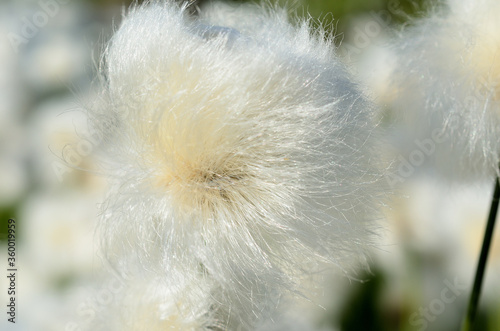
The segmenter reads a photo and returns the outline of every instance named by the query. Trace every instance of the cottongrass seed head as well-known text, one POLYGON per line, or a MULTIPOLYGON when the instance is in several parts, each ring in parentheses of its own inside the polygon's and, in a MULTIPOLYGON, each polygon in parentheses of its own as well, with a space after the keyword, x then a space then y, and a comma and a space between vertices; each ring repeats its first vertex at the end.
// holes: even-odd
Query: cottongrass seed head
POLYGON ((418 139, 432 139, 436 147, 435 160, 442 173, 454 179, 472 179, 498 174, 498 164, 500 159, 500 63, 497 59, 500 55, 500 3, 492 0, 448 0, 435 7, 427 17, 415 20, 401 34, 395 43, 395 49, 399 57, 397 75, 394 84, 399 93, 396 106, 407 123, 409 131, 413 131, 418 139))
POLYGON ((103 140, 102 149, 112 187, 102 208, 101 233, 107 258, 123 273, 129 275, 139 268, 168 277, 172 272, 201 273, 209 276, 223 289, 220 301, 231 301, 228 311, 247 310, 253 317, 269 309, 257 304, 286 292, 297 292, 301 278, 328 265, 335 265, 346 272, 361 261, 375 226, 376 204, 383 190, 374 150, 376 136, 370 119, 372 107, 351 81, 335 55, 333 43, 322 30, 312 31, 309 22, 289 23, 286 10, 266 5, 233 5, 217 3, 203 7, 196 17, 188 15, 186 7, 174 3, 157 1, 131 8, 108 45, 102 70, 104 89, 101 105, 89 113, 103 140))

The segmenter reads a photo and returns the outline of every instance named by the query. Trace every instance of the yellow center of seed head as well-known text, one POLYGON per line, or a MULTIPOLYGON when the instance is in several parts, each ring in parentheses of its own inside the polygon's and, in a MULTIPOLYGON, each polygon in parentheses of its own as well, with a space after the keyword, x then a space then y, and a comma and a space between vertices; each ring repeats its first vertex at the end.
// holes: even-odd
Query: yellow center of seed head
POLYGON ((241 182, 245 175, 245 161, 233 152, 238 142, 238 133, 233 126, 222 124, 225 119, 224 115, 214 100, 205 101, 202 107, 194 97, 185 97, 180 100, 166 104, 166 109, 160 112, 148 110, 159 105, 149 106, 136 121, 135 131, 147 147, 148 152, 144 156, 144 162, 148 168, 153 169, 152 186, 156 187, 163 191, 167 191, 175 207, 187 212, 198 211, 208 218, 213 217, 213 212, 222 206, 226 206, 232 202, 236 196, 240 196, 241 182))

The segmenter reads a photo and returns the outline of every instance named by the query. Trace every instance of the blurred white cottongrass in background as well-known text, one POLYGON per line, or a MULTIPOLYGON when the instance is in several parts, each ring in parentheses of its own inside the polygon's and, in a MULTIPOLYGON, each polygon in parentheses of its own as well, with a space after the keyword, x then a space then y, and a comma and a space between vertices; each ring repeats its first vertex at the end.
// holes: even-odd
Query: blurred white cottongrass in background
MULTIPOLYGON (((89 94, 92 45, 104 28, 93 16, 91 22, 88 7, 77 1, 61 5, 59 12, 48 20, 27 43, 20 45, 16 52, 7 36, 14 33, 21 34, 25 18, 29 19, 42 9, 37 1, 3 1, 0 5, 0 140, 0 210, 3 217, 17 219, 16 239, 18 275, 17 282, 17 317, 15 326, 1 318, 0 326, 4 330, 58 330, 65 330, 66 323, 86 296, 76 295, 74 289, 84 283, 91 283, 95 273, 101 268, 102 261, 96 254, 94 237, 98 202, 102 199, 103 180, 86 172, 75 170, 67 173, 61 182, 51 166, 60 158, 64 146, 80 141, 79 130, 87 120, 75 111, 79 102, 75 97, 75 93, 84 98, 89 94)), ((88 157, 82 165, 83 169, 92 169, 92 158, 88 157)), ((2 261, 7 261, 5 254, 7 250, 2 237, 2 261)), ((3 304, 7 299, 7 291, 1 291, 0 299, 3 304)), ((4 289, 6 284, 3 277, 0 284, 4 289)))
POLYGON ((435 151, 426 156, 426 165, 430 159, 433 167, 449 178, 460 181, 479 178, 491 177, 499 172, 498 167, 500 159, 500 89, 500 67, 498 62, 500 39, 500 5, 497 1, 487 0, 472 1, 466 0, 461 1, 450 0, 442 3, 425 17, 411 21, 407 28, 403 30, 393 46, 399 57, 394 77, 394 88, 399 94, 393 105, 400 121, 404 124, 412 144, 415 139, 424 140, 430 138, 435 131, 445 138, 437 144, 435 151))
MULTIPOLYGON (((19 69, 18 60, 10 45, 6 40, 1 40, 0 45, 0 149, 2 151, 0 155, 0 206, 5 207, 15 202, 26 190, 28 185, 27 170, 24 160, 26 150, 25 129, 22 124, 22 119, 24 112, 26 93, 22 88, 22 82, 19 76, 19 69)), ((14 22, 14 18, 10 17, 6 12, 0 11, 0 33, 3 37, 13 28, 14 22)), ((0 5, 0 9, 6 5, 0 5)))
MULTIPOLYGON (((491 198, 492 186, 488 181, 471 185, 455 185, 451 187, 446 179, 436 176, 420 175, 409 179, 400 189, 401 195, 388 204, 386 216, 388 222, 388 231, 379 243, 381 249, 376 253, 374 266, 378 267, 387 279, 384 291, 389 306, 406 308, 409 314, 402 324, 408 330, 420 329, 423 325, 415 324, 417 320, 425 319, 419 312, 419 308, 427 308, 433 320, 428 320, 427 330, 452 330, 458 328, 468 300, 483 236, 485 220, 487 216, 491 198), (441 291, 446 287, 445 281, 458 284, 458 295, 450 291, 447 295, 444 311, 438 314, 433 314, 429 306, 433 301, 440 299, 441 291), (412 325, 410 318, 413 313, 415 317, 412 325)), ((500 302, 497 294, 500 289, 500 280, 497 276, 500 271, 500 234, 496 231, 490 256, 481 305, 486 312, 494 313, 500 306, 500 302)))

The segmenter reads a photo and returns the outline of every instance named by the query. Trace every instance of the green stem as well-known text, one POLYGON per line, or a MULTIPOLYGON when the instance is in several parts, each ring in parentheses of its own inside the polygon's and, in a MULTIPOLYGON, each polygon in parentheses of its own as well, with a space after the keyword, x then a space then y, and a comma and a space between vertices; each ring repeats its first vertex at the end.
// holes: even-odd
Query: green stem
POLYGON ((468 306, 467 310, 467 314, 462 324, 462 331, 467 331, 471 330, 477 310, 481 289, 484 274, 488 255, 492 237, 500 199, 500 184, 499 179, 497 176, 489 215, 479 260, 477 267, 474 283, 468 306))

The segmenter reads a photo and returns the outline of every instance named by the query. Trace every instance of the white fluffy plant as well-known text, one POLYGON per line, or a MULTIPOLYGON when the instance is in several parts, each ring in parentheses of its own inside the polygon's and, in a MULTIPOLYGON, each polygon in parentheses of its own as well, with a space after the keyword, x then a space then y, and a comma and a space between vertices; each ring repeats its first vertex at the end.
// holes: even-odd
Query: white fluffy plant
MULTIPOLYGON (((440 2, 427 17, 414 21, 401 34, 395 43, 395 50, 399 57, 394 87, 398 94, 396 108, 406 123, 406 133, 412 132, 411 152, 421 148, 426 154, 425 159, 434 161, 441 173, 455 180, 463 180, 490 177, 498 173, 498 166, 500 159, 500 42, 500 2, 492 0, 449 0, 440 2), (421 144, 415 144, 415 140, 419 140, 421 144)), ((420 162, 416 157, 413 165, 418 166, 420 162)))
POLYGON ((448 0, 426 18, 417 21, 408 29, 402 33, 401 37, 396 43, 396 48, 399 54, 399 75, 395 85, 400 89, 399 108, 410 120, 406 123, 414 126, 417 137, 425 139, 425 150, 427 154, 434 154, 436 169, 458 181, 496 177, 493 197, 468 308, 462 326, 462 331, 471 330, 477 311, 480 293, 500 199, 499 165, 500 159, 500 67, 498 59, 500 55, 500 3, 492 0, 448 0))
POLYGON ((362 260, 374 226, 376 204, 382 191, 374 150, 375 142, 374 127, 370 121, 372 107, 351 81, 335 55, 333 43, 322 31, 312 31, 308 22, 289 23, 286 10, 262 5, 233 5, 216 3, 202 9, 197 17, 189 16, 185 6, 158 1, 131 8, 107 47, 103 69, 103 103, 89 114, 103 138, 111 188, 102 213, 101 228, 106 256, 124 275, 132 276, 138 268, 167 277, 174 271, 188 275, 201 274, 209 276, 221 289, 216 297, 221 307, 237 315, 259 316, 269 308, 260 304, 285 292, 295 292, 302 277, 314 273, 326 265, 336 265, 346 272, 362 260))

